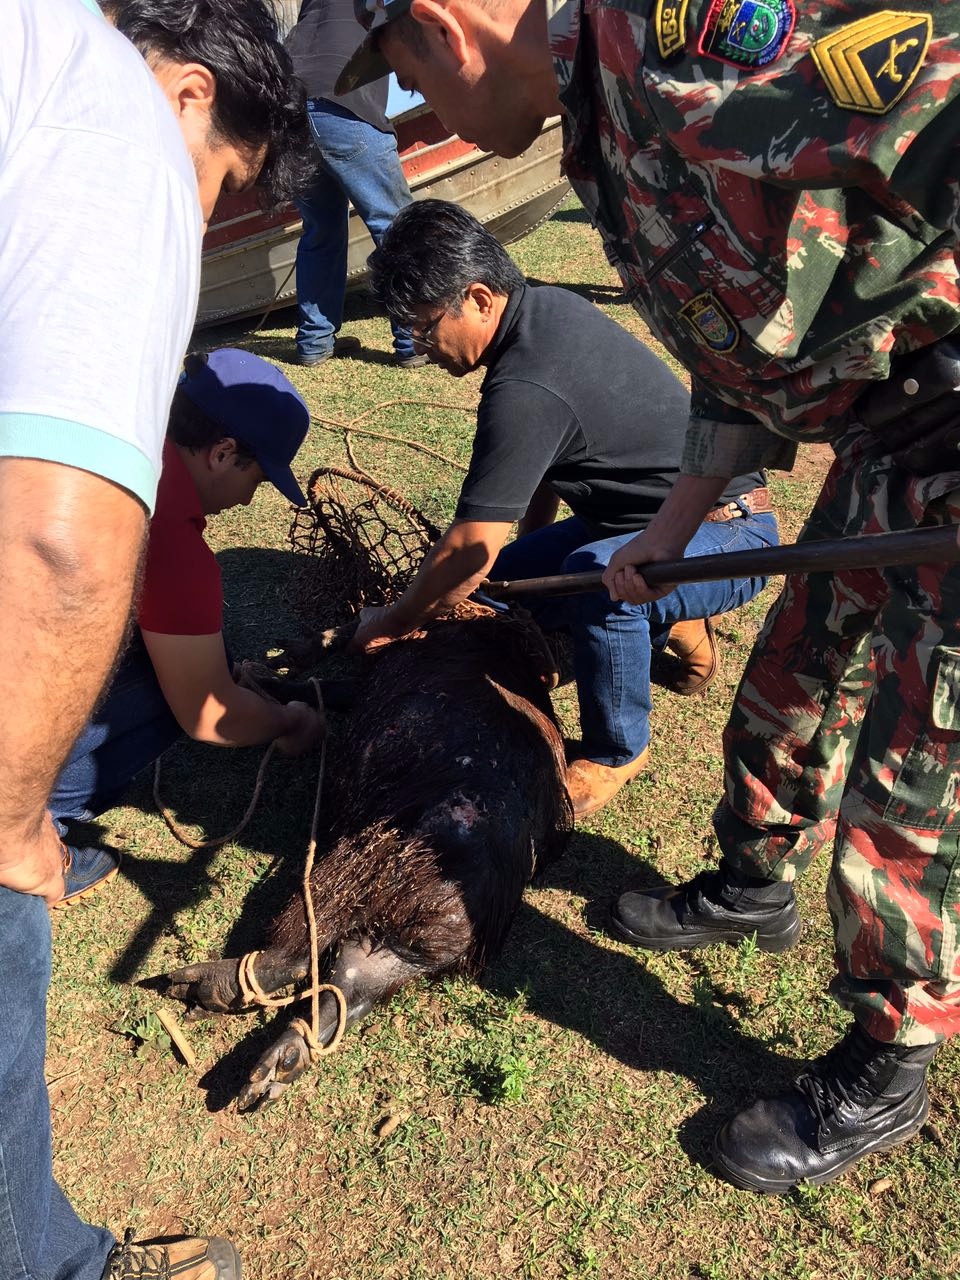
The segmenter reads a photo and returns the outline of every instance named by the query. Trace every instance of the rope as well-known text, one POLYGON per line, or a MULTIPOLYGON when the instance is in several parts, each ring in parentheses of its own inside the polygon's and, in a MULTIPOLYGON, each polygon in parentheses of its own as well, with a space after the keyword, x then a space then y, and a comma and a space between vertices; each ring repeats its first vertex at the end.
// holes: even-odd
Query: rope
MULTIPOLYGON (((266 993, 255 977, 255 963, 261 952, 249 952, 240 959, 237 978, 245 1002, 268 1008, 281 1008, 311 998, 311 1019, 309 1024, 302 1018, 294 1018, 289 1026, 301 1035, 307 1044, 312 1058, 327 1056, 339 1046, 347 1026, 347 1003, 343 991, 335 984, 321 983, 319 968, 319 942, 311 884, 311 880, 316 854, 318 829, 326 759, 326 737, 322 744, 308 850, 305 862, 302 884, 310 947, 310 989, 280 998, 266 993), (337 1003, 338 1014, 337 1025, 331 1040, 325 1047, 319 1039, 319 996, 326 991, 332 993, 337 1003)), ((317 696, 318 705, 322 706, 322 694, 319 679, 310 677, 317 696)))
MULTIPOLYGON (((183 845, 195 850, 215 849, 233 840, 243 832, 253 815, 261 795, 267 767, 275 749, 275 743, 271 742, 265 752, 258 769, 253 795, 238 825, 223 836, 200 840, 189 835, 177 823, 171 812, 162 801, 160 794, 160 784, 162 755, 154 762, 153 797, 158 810, 171 833, 183 845)), ((238 684, 251 689, 266 700, 273 702, 277 701, 258 685, 254 673, 256 664, 245 660, 240 666, 238 684)))
POLYGON ((310 989, 285 996, 277 996, 265 992, 256 977, 254 966, 262 952, 252 951, 240 958, 237 977, 244 1003, 268 1009, 281 1009, 315 996, 319 1005, 319 996, 325 992, 333 994, 338 1007, 337 1027, 329 1044, 324 1047, 319 1041, 318 1028, 307 1024, 302 1018, 291 1020, 290 1026, 301 1034, 310 1048, 312 1057, 327 1056, 338 1047, 346 1028, 348 1012, 346 998, 341 988, 334 984, 313 982, 310 989))
MULTIPOLYGON (((302 1018, 295 1018, 290 1025, 303 1036, 314 1059, 332 1053, 338 1046, 346 1028, 347 1012, 346 1000, 341 990, 331 984, 323 984, 323 989, 332 991, 338 1004, 338 1023, 331 1042, 325 1047, 319 1042, 319 998, 321 991, 319 968, 319 944, 311 884, 311 877, 315 859, 322 790, 325 770, 327 736, 322 741, 318 778, 310 837, 303 878, 304 900, 310 938, 311 1020, 309 1027, 302 1018)), ((321 682, 315 677, 310 677, 317 696, 318 705, 322 706, 321 682)))
POLYGON ((466 473, 469 468, 418 441, 394 434, 360 427, 357 424, 372 413, 401 405, 437 408, 472 413, 474 407, 443 402, 407 399, 399 399, 381 403, 372 407, 348 421, 311 416, 311 422, 324 430, 332 432, 343 432, 346 451, 355 470, 363 472, 353 453, 350 438, 351 432, 404 445, 436 459, 453 469, 466 473))
MULTIPOLYGON (((327 739, 325 735, 321 744, 320 759, 309 843, 302 883, 310 946, 310 990, 287 997, 274 997, 264 991, 255 977, 254 964, 261 952, 246 953, 239 962, 238 981, 246 1001, 268 1008, 280 1008, 307 998, 311 998, 311 1023, 297 1017, 289 1025, 305 1039, 312 1058, 327 1056, 339 1046, 347 1026, 347 1003, 343 992, 336 984, 320 983, 318 933, 310 882, 315 861, 319 820, 325 770, 327 739), (337 1004, 337 1026, 329 1043, 325 1047, 319 1039, 319 996, 327 991, 333 994, 337 1004)), ((275 748, 275 743, 271 743, 264 754, 259 767, 253 796, 238 826, 222 837, 199 841, 182 831, 160 799, 159 786, 161 757, 156 762, 154 776, 154 798, 158 808, 172 834, 183 844, 194 849, 216 848, 235 838, 247 825, 260 798, 266 768, 275 748)), ((256 664, 245 662, 241 664, 239 682, 266 699, 276 701, 258 685, 253 674, 256 664)), ((323 709, 322 687, 318 678, 311 677, 319 709, 323 709)))
POLYGON ((283 291, 288 283, 296 267, 296 262, 294 261, 280 285, 279 285, 273 298, 254 329, 254 333, 260 332, 268 318, 275 308, 283 291))
POLYGON ((194 850, 215 849, 231 841, 241 834, 251 819, 259 801, 263 786, 266 770, 275 749, 275 744, 271 743, 265 752, 258 770, 253 795, 245 812, 238 825, 223 836, 201 840, 194 838, 178 825, 171 812, 165 805, 160 796, 160 781, 162 756, 158 758, 154 766, 153 797, 158 810, 171 833, 182 844, 194 850))

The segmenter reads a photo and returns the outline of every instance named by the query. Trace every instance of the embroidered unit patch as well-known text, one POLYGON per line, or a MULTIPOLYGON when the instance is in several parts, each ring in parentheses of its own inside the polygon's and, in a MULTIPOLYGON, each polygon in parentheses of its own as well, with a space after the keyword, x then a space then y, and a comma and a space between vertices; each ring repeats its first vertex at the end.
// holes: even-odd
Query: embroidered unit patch
POLYGON ((692 330, 698 341, 715 351, 725 353, 734 349, 738 345, 740 334, 739 327, 712 292, 707 292, 698 295, 680 309, 679 315, 692 330))
POLYGON ((689 0, 657 0, 654 18, 658 47, 661 58, 667 59, 681 52, 685 45, 685 34, 686 14, 689 0))
POLYGON ((758 68, 765 66, 780 56, 793 29, 797 13, 791 0, 714 0, 707 14, 706 24, 697 46, 701 53, 739 67, 758 68))
POLYGON ((812 56, 834 102, 841 108, 882 115, 890 110, 910 87, 924 61, 932 34, 931 15, 884 10, 870 15, 814 43, 811 48, 812 56))

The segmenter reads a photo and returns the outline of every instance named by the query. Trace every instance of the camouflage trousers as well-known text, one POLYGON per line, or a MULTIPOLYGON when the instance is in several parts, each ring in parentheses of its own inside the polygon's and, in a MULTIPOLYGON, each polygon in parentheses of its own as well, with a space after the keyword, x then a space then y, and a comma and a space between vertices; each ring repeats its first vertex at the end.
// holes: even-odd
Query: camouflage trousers
MULTIPOLYGON (((906 1044, 933 1043, 960 1030, 960 563, 791 576, 767 617, 742 679, 724 737, 725 791, 713 821, 725 858, 748 874, 789 880, 803 872, 818 849, 834 845, 828 897, 835 932, 837 973, 831 992, 876 1039, 906 1044)), ((908 530, 919 524, 960 524, 960 471, 918 479, 870 452, 871 438, 856 425, 836 445, 837 457, 801 539, 908 530)))

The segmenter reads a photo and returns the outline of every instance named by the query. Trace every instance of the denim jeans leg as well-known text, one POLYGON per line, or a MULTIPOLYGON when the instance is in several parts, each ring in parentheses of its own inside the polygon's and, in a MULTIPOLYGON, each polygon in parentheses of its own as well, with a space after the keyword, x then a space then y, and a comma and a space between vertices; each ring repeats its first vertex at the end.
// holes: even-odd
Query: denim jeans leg
POLYGON ((0 887, 0 1149, 0 1276, 7 1280, 100 1280, 114 1239, 108 1231, 82 1223, 53 1179, 49 1102, 44 1075, 46 1032, 46 995, 50 977, 50 920, 44 900, 0 887))
MULTIPOLYGON (((668 633, 671 626, 678 621, 716 616, 743 606, 763 589, 767 580, 763 577, 741 578, 710 582, 693 582, 680 585, 669 595, 651 603, 649 611, 650 630, 668 633)), ((756 549, 780 544, 776 517, 771 512, 759 515, 748 515, 727 522, 702 524, 685 550, 685 558, 756 549)))
POLYGON ((135 776, 150 765, 170 746, 182 736, 182 731, 165 700, 142 640, 137 632, 123 657, 104 700, 81 733, 54 786, 48 806, 55 821, 61 828, 65 820, 86 821, 112 807, 135 776))
POLYGON ((296 279, 299 318, 296 342, 300 356, 319 356, 332 351, 337 330, 341 327, 346 283, 348 235, 348 200, 339 183, 322 160, 311 184, 295 201, 304 223, 296 254, 296 279))
MULTIPOLYGON (((611 601, 605 591, 570 598, 574 603, 571 620, 584 756, 600 764, 618 766, 634 758, 649 744, 651 710, 650 663, 652 648, 662 646, 675 622, 713 616, 743 605, 765 586, 764 578, 737 578, 719 582, 683 584, 659 600, 640 606, 611 601)), ((776 521, 771 514, 702 525, 686 549, 687 557, 777 544, 776 521)), ((616 550, 635 535, 628 534, 585 545, 569 555, 562 566, 563 574, 603 570, 616 550)))
MULTIPOLYGON (((591 541, 592 535, 586 524, 575 516, 551 524, 516 539, 501 550, 489 573, 490 580, 515 580, 559 574, 567 556, 579 547, 591 541)), ((520 604, 530 611, 540 626, 546 631, 566 628, 571 614, 570 597, 546 597, 518 600, 520 604)))
MULTIPOLYGON (((413 200, 400 163, 396 135, 374 130, 375 137, 370 138, 369 152, 375 163, 363 175, 363 181, 358 184, 352 182, 348 188, 351 200, 368 229, 374 242, 378 246, 397 213, 413 200)), ((391 330, 397 359, 407 359, 416 354, 410 330, 391 321, 391 330)))
MULTIPOLYGON (((400 162, 395 134, 375 128, 338 104, 315 98, 310 105, 311 125, 326 167, 365 224, 375 244, 379 245, 386 231, 399 210, 411 202, 412 198, 400 162)), ((415 353, 409 329, 391 324, 397 358, 406 359, 415 353)), ((345 262, 342 277, 345 286, 345 262)))
MULTIPOLYGON (((652 708, 650 680, 650 629, 646 607, 611 601, 605 590, 571 598, 571 631, 574 643, 574 671, 576 679, 582 739, 581 756, 606 766, 621 766, 636 758, 650 743, 649 719, 652 708)), ((629 539, 612 539, 613 547, 605 541, 602 561, 592 554, 595 544, 570 555, 563 568, 564 574, 602 570, 618 545, 629 539)))

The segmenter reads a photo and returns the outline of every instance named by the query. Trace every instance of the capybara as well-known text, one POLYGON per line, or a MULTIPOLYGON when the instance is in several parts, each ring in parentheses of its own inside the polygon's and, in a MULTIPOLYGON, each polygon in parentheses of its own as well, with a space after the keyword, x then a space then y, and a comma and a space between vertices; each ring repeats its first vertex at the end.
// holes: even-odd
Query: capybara
MULTIPOLYGON (((337 985, 345 996, 349 1026, 410 980, 458 971, 474 975, 499 952, 524 890, 539 865, 560 853, 572 823, 564 781, 564 746, 547 696, 553 664, 540 634, 531 622, 484 612, 479 616, 434 622, 416 636, 393 643, 372 658, 347 721, 324 794, 337 808, 327 852, 316 861, 311 881, 321 957, 321 981, 337 985)), ((255 984, 266 994, 309 987, 309 946, 305 904, 297 894, 279 916, 253 966, 255 984)), ((240 985, 238 959, 190 965, 169 975, 168 992, 197 1010, 239 1013, 253 1007, 248 982, 240 985)), ((288 1025, 255 1067, 237 1102, 245 1110, 272 1103, 305 1070, 312 1056, 304 1035, 288 1025)), ((321 996, 319 1042, 329 1044, 338 1026, 337 1002, 329 991, 321 996)))

